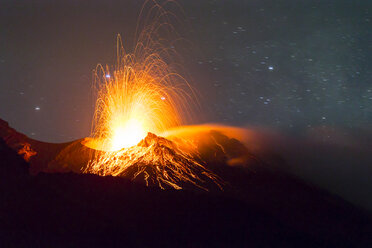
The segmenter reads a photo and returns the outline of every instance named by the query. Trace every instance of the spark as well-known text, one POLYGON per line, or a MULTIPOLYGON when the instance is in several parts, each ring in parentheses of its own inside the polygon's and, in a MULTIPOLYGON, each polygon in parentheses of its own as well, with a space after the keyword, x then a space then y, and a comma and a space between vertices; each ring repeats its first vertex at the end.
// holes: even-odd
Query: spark
POLYGON ((97 98, 92 131, 92 137, 98 141, 95 148, 100 150, 115 151, 135 145, 144 138, 148 132, 159 134, 169 128, 181 125, 192 117, 192 104, 196 102, 193 89, 189 85, 185 78, 177 73, 173 55, 177 54, 171 40, 168 45, 160 35, 169 32, 173 34, 171 25, 169 21, 170 16, 164 8, 155 2, 150 2, 150 12, 153 16, 152 20, 145 23, 138 35, 137 41, 132 52, 125 51, 120 34, 117 38, 117 62, 113 67, 97 65, 94 85, 97 90, 97 98), (167 30, 158 30, 163 28, 167 30))
POLYGON ((98 66, 96 74, 96 83, 98 98, 96 105, 92 136, 96 139, 101 140, 101 145, 96 149, 115 151, 135 145, 146 136, 147 132, 158 134, 164 131, 168 128, 180 125, 183 120, 182 111, 187 116, 192 93, 187 92, 188 85, 185 79, 170 69, 170 65, 165 62, 161 56, 161 51, 151 46, 151 40, 146 41, 147 47, 141 47, 145 42, 140 42, 133 53, 125 53, 123 47, 121 37, 118 35, 118 63, 113 69, 109 67, 98 66), (111 75, 110 80, 107 80, 107 75, 111 75), (112 73, 107 72, 112 69, 112 73))

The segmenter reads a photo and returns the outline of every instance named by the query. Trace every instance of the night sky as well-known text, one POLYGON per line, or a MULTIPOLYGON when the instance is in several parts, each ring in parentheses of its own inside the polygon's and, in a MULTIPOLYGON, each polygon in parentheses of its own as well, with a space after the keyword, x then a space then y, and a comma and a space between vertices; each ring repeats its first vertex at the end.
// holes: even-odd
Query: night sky
MULTIPOLYGON (((260 1, 244 0, 212 1, 178 1, 185 12, 184 25, 179 28, 180 35, 188 41, 188 52, 180 53, 184 60, 184 68, 191 84, 199 93, 202 111, 195 123, 214 122, 240 126, 259 126, 277 129, 300 137, 306 134, 321 134, 321 139, 335 139, 341 135, 354 135, 371 133, 372 109, 372 1, 260 1)), ((121 33, 125 48, 130 51, 133 44, 135 28, 142 1, 28 1, 0 0, 0 117, 9 122, 11 126, 35 139, 52 142, 63 142, 87 136, 90 132, 94 105, 92 86, 92 72, 98 63, 114 64, 116 35, 121 33)))

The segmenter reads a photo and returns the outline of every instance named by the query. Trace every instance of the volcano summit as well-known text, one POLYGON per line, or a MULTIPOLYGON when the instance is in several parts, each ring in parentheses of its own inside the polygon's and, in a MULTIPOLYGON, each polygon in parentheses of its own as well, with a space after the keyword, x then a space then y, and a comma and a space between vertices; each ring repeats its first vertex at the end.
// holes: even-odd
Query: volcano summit
POLYGON ((148 135, 136 145, 129 148, 124 148, 118 151, 101 153, 94 159, 89 162, 84 172, 96 174, 105 176, 109 175, 125 177, 135 181, 145 182, 146 186, 158 186, 162 189, 171 187, 177 189, 196 187, 206 190, 214 185, 222 189, 223 182, 219 177, 202 165, 203 162, 197 158, 197 151, 189 152, 184 149, 186 143, 177 143, 155 135, 149 132, 148 135))

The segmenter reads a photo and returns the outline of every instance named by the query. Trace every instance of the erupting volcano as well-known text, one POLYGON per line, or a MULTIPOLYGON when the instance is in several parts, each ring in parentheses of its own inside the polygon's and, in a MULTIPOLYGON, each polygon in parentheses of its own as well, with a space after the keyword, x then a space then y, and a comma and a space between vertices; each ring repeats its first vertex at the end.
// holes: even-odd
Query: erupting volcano
POLYGON ((163 189, 166 185, 180 190, 183 185, 191 184, 203 189, 208 190, 204 185, 209 184, 205 181, 213 181, 221 190, 223 182, 211 171, 205 168, 195 149, 191 149, 185 142, 167 140, 159 136, 168 129, 181 125, 192 115, 192 103, 197 101, 192 89, 185 79, 176 70, 176 64, 172 55, 177 54, 172 46, 166 46, 161 38, 159 33, 165 29, 168 33, 172 27, 169 23, 168 14, 161 6, 155 5, 150 12, 152 16, 151 22, 145 24, 140 34, 132 53, 126 53, 120 34, 117 39, 117 61, 114 67, 98 65, 96 70, 94 87, 97 91, 97 99, 93 125, 92 139, 84 142, 85 145, 97 151, 84 169, 83 173, 91 173, 105 176, 109 175, 116 176, 128 177, 134 180, 140 177, 148 185, 156 185, 163 189))
POLYGON ((86 145, 96 149, 108 151, 115 151, 133 146, 140 142, 149 132, 159 134, 171 127, 178 126, 191 117, 192 107, 190 103, 196 102, 195 94, 184 77, 177 72, 178 63, 176 62, 177 52, 172 44, 173 40, 169 37, 174 36, 175 31, 171 19, 172 15, 164 9, 161 5, 150 2, 153 6, 147 11, 143 10, 148 5, 144 5, 142 11, 147 13, 145 17, 141 12, 139 21, 143 16, 144 22, 141 26, 139 22, 136 30, 141 30, 135 39, 135 44, 132 52, 126 52, 119 34, 117 38, 117 59, 114 67, 98 65, 95 71, 94 87, 97 93, 97 98, 93 124, 92 142, 86 145))
POLYGON ((123 177, 152 187, 180 189, 224 190, 225 181, 206 165, 209 160, 224 163, 236 157, 225 150, 224 145, 217 141, 208 128, 199 134, 192 131, 193 135, 185 137, 174 135, 174 130, 192 120, 198 105, 196 94, 185 78, 179 73, 180 63, 177 63, 178 54, 170 37, 177 35, 172 24, 177 20, 176 16, 167 11, 160 5, 150 0, 142 9, 139 17, 145 16, 143 23, 138 23, 137 30, 142 30, 135 37, 135 44, 131 53, 125 50, 121 36, 117 35, 116 48, 116 63, 112 66, 99 64, 95 69, 93 87, 96 97, 95 109, 90 137, 51 148, 41 142, 31 140, 5 125, 3 136, 7 143, 30 163, 30 172, 34 174, 41 172, 73 172, 81 174, 96 174, 100 176, 110 176, 123 177), (209 149, 212 153, 205 153, 205 140, 209 149))

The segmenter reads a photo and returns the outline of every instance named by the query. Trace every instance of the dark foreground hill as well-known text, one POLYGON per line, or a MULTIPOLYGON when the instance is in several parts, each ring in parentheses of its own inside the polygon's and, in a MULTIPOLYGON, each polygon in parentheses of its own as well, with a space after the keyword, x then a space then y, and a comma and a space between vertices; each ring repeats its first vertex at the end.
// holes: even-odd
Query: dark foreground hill
POLYGON ((221 172, 226 179, 233 182, 240 190, 210 193, 178 190, 163 190, 143 186, 123 178, 70 173, 40 174, 33 176, 29 175, 29 165, 0 139, 0 247, 208 247, 371 247, 371 223, 366 213, 338 198, 280 172, 263 169, 248 173, 236 168, 229 168, 221 172))

